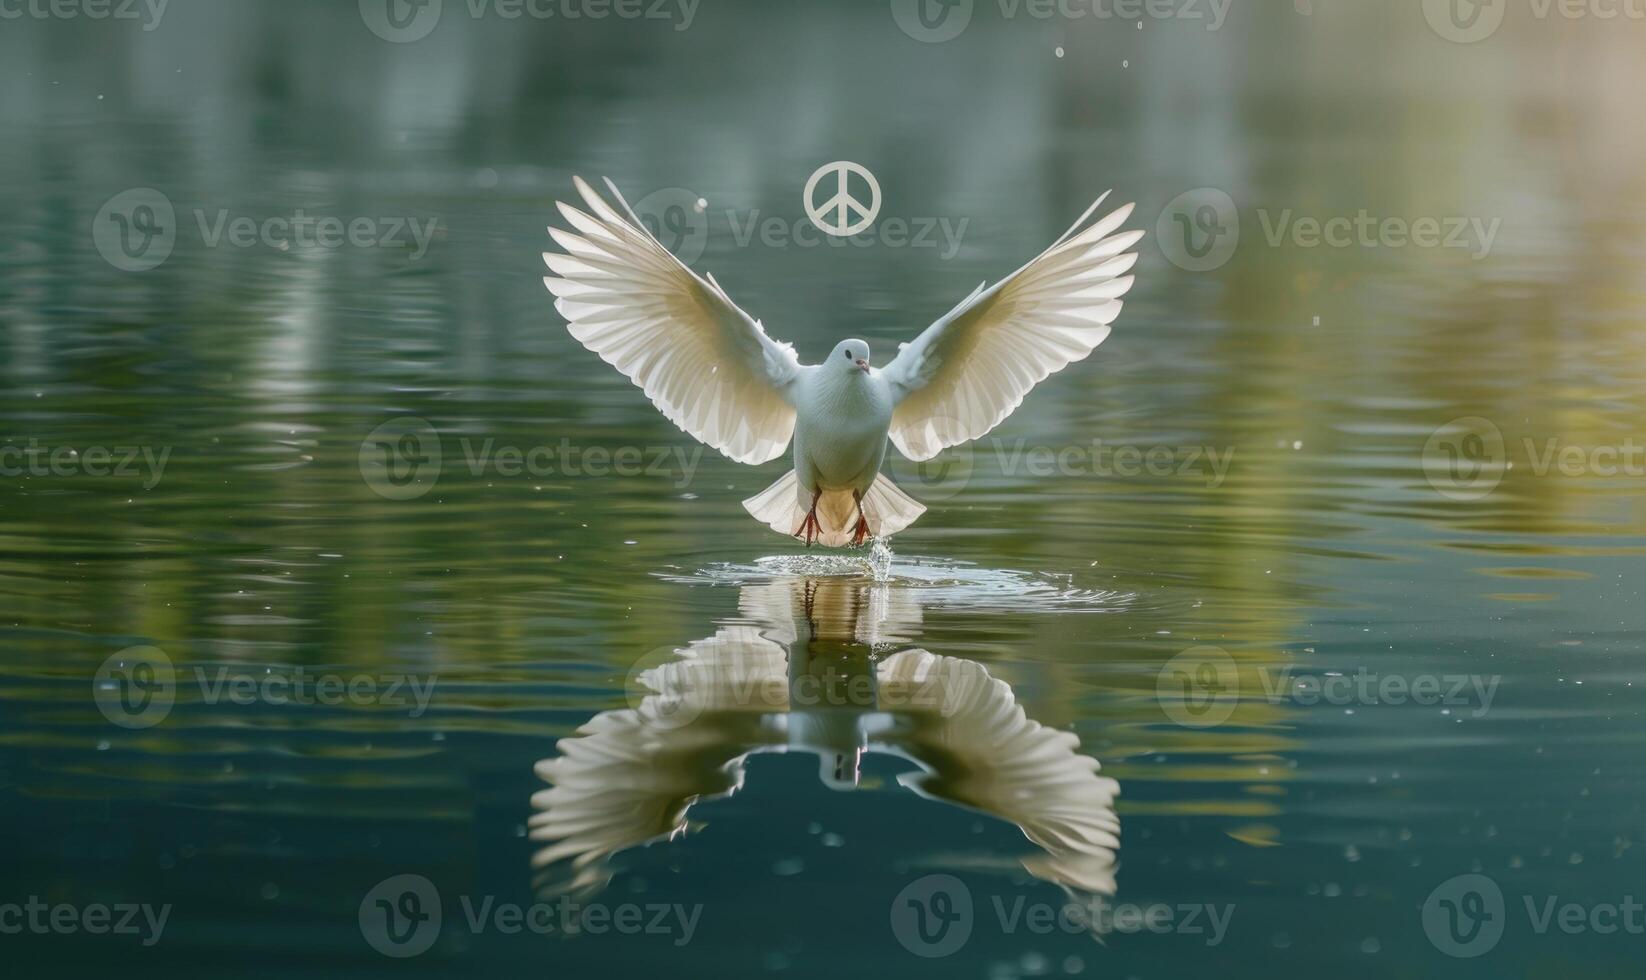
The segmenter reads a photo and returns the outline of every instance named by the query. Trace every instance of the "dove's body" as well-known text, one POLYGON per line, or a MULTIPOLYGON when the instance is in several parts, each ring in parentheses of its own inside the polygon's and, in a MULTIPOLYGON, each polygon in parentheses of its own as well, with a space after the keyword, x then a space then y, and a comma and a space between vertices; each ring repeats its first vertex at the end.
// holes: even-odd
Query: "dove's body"
POLYGON ((758 464, 777 458, 793 442, 794 469, 744 504, 753 516, 779 532, 835 547, 889 535, 913 523, 926 509, 880 473, 889 441, 916 462, 984 435, 1009 415, 1037 382, 1088 354, 1106 338, 1129 286, 1140 231, 1115 233, 1131 212, 1130 204, 1088 225, 1101 197, 1051 247, 994 286, 980 286, 877 370, 871 367, 867 343, 843 340, 821 365, 801 365, 791 346, 776 342, 710 278, 699 277, 667 251, 608 182, 623 211, 615 209, 581 179, 574 181, 589 211, 559 205, 574 231, 549 230, 565 252, 543 254, 554 275, 544 278, 573 336, 639 385, 666 416, 683 430, 741 463, 758 464))
POLYGON ((822 491, 866 492, 872 485, 884 459, 894 403, 889 386, 878 372, 832 371, 821 365, 804 370, 798 382, 795 400, 797 410, 793 444, 795 470, 801 486, 822 491))

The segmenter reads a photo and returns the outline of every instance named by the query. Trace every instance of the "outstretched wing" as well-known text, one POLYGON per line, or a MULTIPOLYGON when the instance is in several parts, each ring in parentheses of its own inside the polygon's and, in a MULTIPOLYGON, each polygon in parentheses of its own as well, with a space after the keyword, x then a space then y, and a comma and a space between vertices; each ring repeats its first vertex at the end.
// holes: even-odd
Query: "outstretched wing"
POLYGON ((1028 719, 1009 686, 972 661, 910 649, 886 659, 878 671, 883 701, 891 692, 911 707, 899 711, 899 724, 879 738, 880 743, 918 762, 925 771, 900 775, 899 782, 924 796, 972 808, 1016 824, 1041 852, 1023 859, 1023 866, 1038 878, 1091 893, 1112 894, 1120 825, 1113 805, 1120 788, 1114 779, 1098 775, 1098 761, 1079 752, 1077 736, 1028 719))
POLYGON ((543 258, 554 274, 544 280, 573 336, 640 386, 664 415, 690 435, 739 462, 757 465, 781 454, 792 437, 795 415, 788 392, 801 367, 790 345, 776 342, 711 279, 699 278, 650 234, 609 179, 605 184, 623 210, 618 212, 580 178, 573 180, 589 212, 557 202, 562 214, 575 231, 548 229, 565 254, 546 252, 543 258))
POLYGON ((911 460, 925 460, 944 449, 985 435, 1015 409, 1035 384, 1072 362, 1083 359, 1107 337, 1133 279, 1125 274, 1136 262, 1137 254, 1125 252, 1142 237, 1142 230, 1113 234, 1133 211, 1130 203, 1081 230, 1106 193, 1049 249, 992 287, 981 286, 907 345, 883 371, 897 400, 889 435, 900 451, 911 460))
POLYGON ((647 692, 637 708, 602 712, 557 745, 558 755, 538 762, 534 770, 552 786, 533 794, 529 837, 542 845, 531 860, 541 894, 599 891, 611 877, 610 859, 621 851, 685 832, 689 807, 698 802, 732 794, 742 785, 744 757, 781 739, 764 721, 766 715, 788 708, 787 651, 751 626, 728 627, 677 652, 676 658, 646 670, 638 679, 647 692))

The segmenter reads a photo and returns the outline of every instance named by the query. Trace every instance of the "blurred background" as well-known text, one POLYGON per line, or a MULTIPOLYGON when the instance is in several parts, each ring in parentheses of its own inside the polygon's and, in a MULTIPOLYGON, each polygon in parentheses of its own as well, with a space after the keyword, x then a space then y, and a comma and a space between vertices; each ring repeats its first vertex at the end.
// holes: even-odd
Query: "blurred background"
POLYGON ((1645 976, 1641 878, 1640 574, 1646 547, 1646 181, 1640 113, 1646 11, 1627 2, 934 0, 486 0, 0 0, 0 459, 0 952, 29 973, 325 975, 655 975, 1170 976, 1214 966, 1240 976, 1325 967, 1343 976, 1645 976), (868 338, 880 363, 958 300, 1037 254, 1108 188, 1147 233, 1124 314, 1093 357, 1048 380, 987 440, 892 475, 931 509, 878 559, 801 556, 739 507, 790 465, 745 468, 698 446, 566 332, 540 280, 572 176, 611 177, 663 241, 812 362, 847 335, 868 338), (643 671, 708 647, 732 658, 885 679, 891 657, 982 667, 1001 716, 1058 758, 997 752, 873 699, 802 725, 798 704, 698 704, 643 671), (545 852, 545 777, 584 725, 640 728, 594 767, 596 885, 545 852), (848 242, 811 227, 801 192, 817 168, 841 159, 871 170, 883 198, 875 228, 848 242), (512 931, 478 908, 683 909, 693 928, 512 931), (1162 929, 1035 930, 1012 910, 1075 903, 1172 910, 1162 929), (93 935, 90 908, 168 909, 163 929, 93 935), (689 738, 649 720, 673 696, 708 712, 689 738), (1118 847, 1095 842, 1110 809, 1079 756, 1117 782, 1118 847), (853 792, 834 792, 818 769, 839 752, 862 762, 853 792), (279 698, 322 677, 357 686, 349 697, 279 698), (1071 848, 1105 873, 1047 871, 1071 848), (942 778, 917 796, 898 777, 925 770, 942 778), (29 901, 72 910, 29 924, 29 901))

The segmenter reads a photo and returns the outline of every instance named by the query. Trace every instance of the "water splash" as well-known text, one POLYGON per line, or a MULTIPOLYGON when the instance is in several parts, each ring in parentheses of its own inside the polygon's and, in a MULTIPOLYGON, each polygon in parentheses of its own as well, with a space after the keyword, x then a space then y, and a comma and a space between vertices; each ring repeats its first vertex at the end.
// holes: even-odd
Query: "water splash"
POLYGON ((658 577, 681 584, 739 586, 797 578, 849 578, 905 592, 922 605, 1022 612, 1120 612, 1132 607, 1138 594, 1113 590, 1080 588, 1071 574, 983 568, 974 563, 948 558, 899 555, 879 541, 868 554, 809 553, 766 556, 747 563, 716 562, 693 572, 657 572, 658 577))

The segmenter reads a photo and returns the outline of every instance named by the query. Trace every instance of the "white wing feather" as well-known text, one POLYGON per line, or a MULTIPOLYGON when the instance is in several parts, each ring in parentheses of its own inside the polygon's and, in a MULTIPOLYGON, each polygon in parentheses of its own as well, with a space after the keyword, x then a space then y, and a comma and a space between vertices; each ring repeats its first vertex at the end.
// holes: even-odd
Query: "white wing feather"
POLYGON ((1085 357, 1107 337, 1134 278, 1126 274, 1138 256, 1125 252, 1143 236, 1141 230, 1111 235, 1132 214, 1130 203, 1081 230, 1106 193, 1052 246, 1011 275, 987 289, 981 286, 907 345, 883 371, 897 399, 889 433, 896 447, 911 460, 929 459, 944 448, 979 438, 1008 416, 1040 380, 1085 357))
POLYGON ((556 202, 573 231, 548 230, 566 254, 544 252, 544 260, 554 274, 543 279, 575 338, 642 388, 662 413, 684 431, 740 463, 759 464, 781 455, 791 439, 796 415, 788 393, 800 370, 791 346, 773 341, 758 322, 737 306, 713 280, 698 277, 650 234, 609 179, 605 183, 624 211, 616 211, 580 177, 574 182, 589 212, 556 202))

